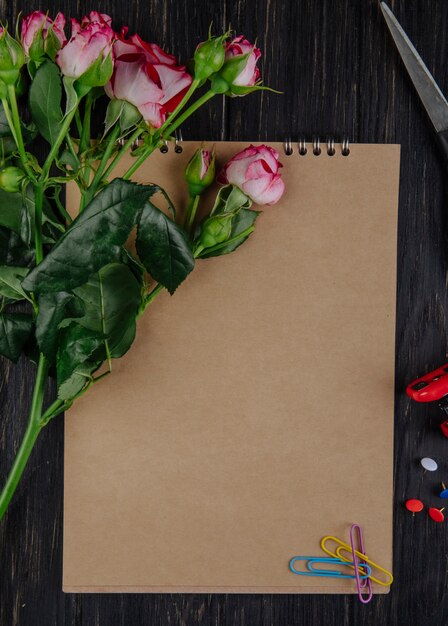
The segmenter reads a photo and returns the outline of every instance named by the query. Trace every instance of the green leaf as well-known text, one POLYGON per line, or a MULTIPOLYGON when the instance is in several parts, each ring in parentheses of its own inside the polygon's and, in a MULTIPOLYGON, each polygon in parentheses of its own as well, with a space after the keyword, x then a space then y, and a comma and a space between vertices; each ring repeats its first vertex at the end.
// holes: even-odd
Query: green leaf
POLYGON ((5 313, 0 313, 0 354, 16 363, 22 351, 22 349, 31 332, 32 326, 32 317, 26 314, 16 313, 11 314, 5 313))
MULTIPOLYGON (((109 355, 113 358, 121 357, 129 348, 135 338, 136 324, 135 320, 141 301, 142 286, 128 267, 118 263, 113 263, 103 268, 84 285, 75 290, 75 295, 81 302, 84 310, 83 315, 75 320, 63 319, 64 311, 56 313, 60 321, 52 317, 51 322, 53 337, 58 336, 57 327, 64 326, 59 332, 59 348, 57 354, 57 367, 58 397, 65 400, 73 398, 87 383, 93 373, 109 355)), ((68 294, 60 297, 60 305, 62 309, 69 301, 68 294)), ((57 301, 56 294, 46 294, 39 299, 39 307, 43 298, 53 298, 53 302, 57 301)))
POLYGON ((124 100, 111 99, 107 107, 105 119, 105 126, 104 135, 113 127, 120 117, 124 104, 124 100))
POLYGON ((222 187, 217 194, 215 202, 210 214, 211 215, 222 213, 229 213, 240 208, 249 208, 253 202, 237 187, 230 184, 222 187))
POLYGON ((121 357, 129 348, 135 338, 136 324, 136 317, 142 300, 142 282, 138 281, 132 271, 126 265, 118 263, 111 263, 92 276, 86 284, 74 290, 75 295, 81 300, 84 307, 84 315, 76 320, 78 324, 102 337, 107 340, 110 356, 114 358, 121 357))
POLYGON ((231 86, 231 90, 232 94, 239 96, 243 96, 247 95, 256 91, 267 91, 278 94, 284 93, 280 91, 267 86, 262 85, 259 83, 248 87, 233 85, 231 86))
POLYGON ((11 155, 16 152, 17 148, 16 144, 12 136, 0 138, 0 155, 7 157, 11 155))
POLYGON ((60 169, 63 169, 63 166, 68 166, 71 171, 70 173, 76 174, 78 171, 80 166, 79 162, 76 157, 70 150, 64 150, 61 155, 57 160, 57 164, 60 169))
POLYGON ((190 242, 186 234, 180 227, 161 211, 149 202, 140 216, 137 233, 136 248, 140 259, 152 277, 166 287, 172 295, 179 285, 193 269, 195 264, 190 242))
MULTIPOLYGON (((0 225, 14 231, 19 234, 28 248, 34 240, 35 200, 35 192, 32 184, 29 184, 24 192, 10 193, 0 189, 0 225)), ((59 237, 64 228, 55 214, 47 198, 44 195, 42 223, 44 243, 54 243, 59 237)))
POLYGON ((100 352, 103 345, 103 339, 94 332, 88 330, 74 323, 62 331, 62 337, 57 356, 57 386, 58 398, 65 401, 71 399, 80 392, 90 379, 91 375, 98 369, 104 359, 100 352))
POLYGON ((254 226, 256 219, 261 212, 247 209, 240 209, 235 215, 232 221, 232 226, 229 238, 229 242, 216 246, 216 250, 206 251, 199 256, 202 258, 206 258, 225 255, 231 253, 247 240, 251 233, 243 235, 244 231, 254 226))
POLYGON ((43 261, 28 275, 23 284, 26 290, 41 293, 57 291, 69 291, 87 282, 90 276, 109 263, 119 257, 121 247, 127 239, 149 197, 157 191, 158 187, 154 185, 141 185, 120 179, 115 179, 99 193, 77 218, 69 226, 66 231, 43 261))
MULTIPOLYGON (((40 356, 40 352, 35 336, 34 332, 31 332, 22 348, 22 354, 26 357, 31 361, 37 365, 39 361, 40 356)), ((55 378, 55 368, 51 367, 50 366, 48 374, 53 378, 55 378)))
MULTIPOLYGON (((31 184, 27 186, 25 193, 22 197, 21 222, 20 232, 22 240, 29 248, 34 241, 35 223, 35 190, 31 184)), ((56 216, 45 194, 43 200, 42 226, 43 243, 55 243, 59 238, 65 229, 56 216)))
POLYGON ((55 292, 57 293, 41 294, 38 300, 38 313, 36 321, 36 337, 40 350, 47 358, 51 362, 55 361, 58 345, 59 326, 66 315, 67 305, 74 300, 74 294, 66 292, 55 292))
POLYGON ((93 374, 100 366, 102 362, 97 362, 89 360, 87 359, 82 363, 73 367, 73 371, 71 372, 64 371, 65 379, 62 378, 62 374, 59 375, 60 382, 58 382, 57 391, 57 398, 64 401, 72 400, 86 385, 90 381, 93 374))
POLYGON ((45 42, 45 51, 50 58, 54 61, 56 57, 57 53, 61 49, 61 44, 57 36, 55 35, 53 25, 47 30, 45 42))
POLYGON ((38 68, 41 64, 30 59, 27 64, 28 73, 31 80, 33 80, 38 68))
POLYGON ((120 258, 116 260, 128 266, 140 284, 144 284, 144 275, 146 271, 144 266, 140 262, 140 261, 133 256, 127 248, 123 247, 121 250, 120 258))
POLYGON ((50 60, 46 60, 38 69, 30 87, 29 96, 29 103, 32 117, 41 135, 51 144, 55 143, 61 127, 62 121, 61 101, 62 95, 60 72, 58 66, 50 60))
MULTIPOLYGON (((8 156, 17 150, 17 147, 13 138, 9 124, 4 109, 3 105, 0 101, 0 156, 8 156)), ((21 123, 22 134, 25 145, 27 144, 35 138, 36 134, 35 130, 21 123)))
POLYGON ((10 230, 0 226, 0 264, 4 265, 25 266, 29 266, 33 264, 35 257, 34 251, 27 247, 23 242, 18 234, 10 230))
POLYGON ((28 268, 9 266, 0 266, 0 295, 7 298, 12 301, 15 301, 24 299, 28 299, 28 295, 22 290, 21 283, 30 270, 28 268))
POLYGON ((142 116, 138 109, 133 105, 127 101, 123 101, 123 106, 120 113, 120 131, 124 134, 131 128, 135 126, 142 118, 142 116))
POLYGON ((230 84, 244 71, 249 60, 251 53, 247 51, 247 53, 227 58, 222 68, 218 73, 224 80, 230 84))
POLYGON ((14 193, 10 193, 0 189, 0 225, 10 229, 18 233, 20 232, 21 220, 21 212, 23 200, 21 192, 14 193))
POLYGON ((85 95, 91 88, 103 86, 109 81, 112 75, 114 63, 113 62, 112 51, 105 58, 100 54, 94 62, 90 66, 76 81, 76 89, 78 93, 85 95))
POLYGON ((66 96, 66 108, 64 117, 71 113, 78 104, 79 98, 74 86, 75 79, 71 77, 65 76, 63 78, 63 83, 66 96))

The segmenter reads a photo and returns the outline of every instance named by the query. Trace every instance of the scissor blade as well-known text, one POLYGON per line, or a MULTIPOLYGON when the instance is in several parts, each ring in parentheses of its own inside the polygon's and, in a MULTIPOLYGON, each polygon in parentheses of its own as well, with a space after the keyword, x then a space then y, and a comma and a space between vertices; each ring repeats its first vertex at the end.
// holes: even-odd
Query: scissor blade
POLYGON ((381 8, 384 17, 404 64, 436 131, 439 132, 448 129, 448 103, 417 51, 388 6, 383 2, 381 2, 381 8))

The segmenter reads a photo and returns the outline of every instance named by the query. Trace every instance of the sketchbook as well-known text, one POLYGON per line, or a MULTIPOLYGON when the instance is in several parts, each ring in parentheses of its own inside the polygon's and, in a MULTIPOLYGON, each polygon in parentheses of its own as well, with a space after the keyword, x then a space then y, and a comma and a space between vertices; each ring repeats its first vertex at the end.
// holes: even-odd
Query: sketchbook
MULTIPOLYGON (((123 358, 113 362, 113 373, 78 400, 65 417, 65 472, 63 589, 75 592, 356 593, 354 580, 293 575, 287 564, 296 555, 326 556, 318 546, 323 535, 335 535, 347 542, 351 523, 362 525, 367 555, 388 570, 392 570, 394 367, 398 188, 400 151, 398 145, 339 145, 285 144, 268 143, 281 152, 286 192, 278 205, 264 208, 252 237, 231 255, 202 260, 173 296, 163 291, 139 320, 135 344, 123 358)), ((153 155, 134 177, 142 183, 156 182, 165 188, 180 212, 188 201, 182 172, 199 143, 185 142, 153 155)), ((216 151, 221 165, 249 143, 216 142, 216 151)), ((77 191, 68 191, 68 206, 77 203, 77 191)), ((388 588, 373 585, 375 594, 387 592, 388 588)))

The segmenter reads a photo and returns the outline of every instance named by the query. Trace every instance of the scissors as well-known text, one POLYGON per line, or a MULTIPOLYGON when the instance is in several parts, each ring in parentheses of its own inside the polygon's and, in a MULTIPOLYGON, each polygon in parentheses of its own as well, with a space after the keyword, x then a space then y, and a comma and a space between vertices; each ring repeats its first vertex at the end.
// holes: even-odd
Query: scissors
POLYGON ((446 163, 448 164, 448 102, 415 48, 390 9, 384 2, 380 2, 380 6, 384 17, 399 53, 417 92, 429 118, 433 125, 441 152, 446 163))
MULTIPOLYGON (((418 53, 392 12, 384 2, 380 2, 380 6, 384 17, 408 73, 433 125, 441 152, 447 165, 448 163, 448 102, 418 53)), ((415 380, 408 385, 406 391, 409 396, 418 402, 427 402, 438 400, 440 407, 447 418, 448 416, 448 363, 427 374, 415 380)), ((444 435, 448 439, 448 418, 440 426, 444 435)))

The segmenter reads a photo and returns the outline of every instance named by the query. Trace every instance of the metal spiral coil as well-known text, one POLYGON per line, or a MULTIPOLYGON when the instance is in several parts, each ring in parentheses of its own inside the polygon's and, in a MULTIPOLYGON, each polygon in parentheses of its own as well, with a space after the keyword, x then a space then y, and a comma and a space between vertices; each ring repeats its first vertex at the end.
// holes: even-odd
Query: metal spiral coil
MULTIPOLYGON (((312 149, 311 151, 313 156, 319 156, 322 154, 323 150, 322 146, 326 144, 326 149, 325 151, 328 156, 333 156, 338 153, 337 146, 334 137, 328 137, 325 143, 317 136, 312 139, 312 149)), ((295 145, 289 136, 284 140, 283 147, 285 155, 290 156, 295 152, 295 145)), ((297 143, 297 151, 300 156, 304 156, 308 154, 308 150, 305 138, 301 137, 297 143)), ((341 140, 340 149, 340 155, 347 157, 350 153, 349 140, 345 138, 341 140)))
MULTIPOLYGON (((333 136, 328 137, 325 142, 321 141, 320 137, 315 136, 311 142, 312 148, 311 152, 313 156, 320 156, 323 152, 323 146, 327 146, 324 151, 328 156, 333 156, 339 153, 343 156, 347 157, 350 153, 350 146, 348 138, 342 138, 340 145, 340 151, 337 147, 337 144, 333 136)), ((296 150, 300 156, 304 156, 308 154, 308 149, 306 141, 304 137, 299 138, 297 142, 293 142, 289 135, 283 142, 283 150, 286 156, 292 156, 296 150)), ((182 143, 183 139, 181 129, 175 130, 174 151, 177 154, 183 153, 183 148, 182 143)), ((160 152, 165 153, 169 152, 172 143, 165 139, 160 148, 160 152)), ((141 141, 136 139, 132 147, 134 149, 140 145, 141 141)), ((127 142, 122 137, 118 142, 121 147, 127 142)))

